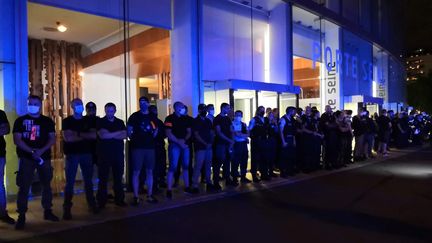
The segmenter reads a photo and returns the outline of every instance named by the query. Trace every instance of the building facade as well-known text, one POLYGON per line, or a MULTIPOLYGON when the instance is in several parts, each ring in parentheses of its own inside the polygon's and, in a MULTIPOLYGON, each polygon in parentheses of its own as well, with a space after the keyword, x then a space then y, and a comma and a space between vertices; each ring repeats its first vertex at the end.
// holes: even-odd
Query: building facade
MULTIPOLYGON (((356 112, 359 107, 366 107, 373 113, 382 107, 399 111, 405 102, 405 69, 399 58, 401 47, 397 16, 400 12, 400 1, 380 0, 184 0, 83 0, 71 1, 49 0, 0 0, 2 20, 0 24, 0 108, 5 110, 11 123, 17 116, 26 113, 26 99, 32 87, 29 83, 29 36, 42 27, 32 27, 38 21, 34 14, 35 4, 116 20, 115 44, 94 50, 89 43, 84 49, 88 50, 83 63, 83 70, 87 72, 82 83, 84 100, 101 100, 99 107, 103 106, 104 99, 116 99, 120 117, 124 119, 137 109, 136 100, 140 94, 148 94, 148 89, 143 91, 135 84, 146 81, 146 77, 155 72, 139 75, 141 68, 151 66, 152 60, 162 60, 159 56, 139 61, 137 52, 145 48, 135 48, 133 38, 143 31, 134 33, 134 26, 143 25, 165 31, 169 37, 151 42, 152 49, 168 42, 167 70, 158 72, 169 80, 153 100, 162 111, 162 115, 169 113, 171 103, 181 100, 190 107, 193 112, 199 103, 215 104, 217 113, 222 102, 230 103, 234 108, 243 110, 247 119, 252 117, 257 105, 283 110, 290 105, 303 107, 307 105, 314 106, 321 110, 328 104, 335 109, 350 109, 356 112), (108 81, 114 71, 92 73, 97 59, 110 50, 115 50, 116 44, 121 50, 118 59, 102 59, 119 70, 111 85, 108 81), (106 78, 106 83, 94 83, 106 78), (119 92, 116 96, 109 92, 119 92)), ((8 156, 6 182, 10 195, 16 192, 14 172, 18 169, 11 135, 7 136, 8 156)), ((137 45, 144 43, 157 35, 153 34, 142 37, 137 45)), ((83 27, 91 27, 96 31, 99 27, 96 22, 88 22, 83 27)), ((66 18, 64 14, 57 18, 66 18)))

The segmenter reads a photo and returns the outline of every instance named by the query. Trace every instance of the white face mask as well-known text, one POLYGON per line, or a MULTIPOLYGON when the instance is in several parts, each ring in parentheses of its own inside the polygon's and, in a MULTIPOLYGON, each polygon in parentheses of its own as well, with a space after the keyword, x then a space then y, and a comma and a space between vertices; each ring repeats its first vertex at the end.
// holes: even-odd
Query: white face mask
POLYGON ((36 114, 39 113, 40 107, 38 106, 32 105, 28 105, 28 108, 27 106, 28 113, 32 114, 36 114))
POLYGON ((237 116, 236 118, 235 116, 235 121, 240 122, 242 121, 242 117, 237 116))
POLYGON ((81 105, 76 106, 74 108, 74 112, 78 114, 82 114, 84 110, 84 107, 81 105))

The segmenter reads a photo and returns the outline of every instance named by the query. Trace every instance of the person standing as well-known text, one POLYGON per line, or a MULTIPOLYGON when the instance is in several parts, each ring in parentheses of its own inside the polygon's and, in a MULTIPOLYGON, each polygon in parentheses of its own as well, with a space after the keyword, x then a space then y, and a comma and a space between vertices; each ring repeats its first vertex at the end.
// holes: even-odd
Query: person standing
POLYGON ((365 151, 365 141, 367 126, 367 114, 366 109, 361 108, 363 109, 359 109, 358 115, 354 116, 353 118, 352 127, 354 131, 355 144, 354 151, 354 161, 360 161, 366 159, 365 151))
POLYGON ((378 136, 379 144, 378 153, 383 154, 381 155, 385 157, 389 155, 388 154, 387 147, 390 141, 392 125, 391 120, 388 116, 387 111, 388 110, 382 109, 380 115, 377 119, 378 129, 378 136))
POLYGON ((112 172, 113 178, 114 200, 116 205, 120 207, 124 207, 127 205, 124 201, 125 196, 122 182, 124 171, 124 141, 127 137, 127 133, 125 125, 122 120, 115 117, 116 107, 114 103, 107 103, 104 108, 105 110, 105 117, 98 119, 97 126, 97 132, 99 139, 97 144, 98 170, 99 181, 98 188, 97 197, 99 208, 104 208, 107 202, 108 196, 108 189, 107 191, 110 168, 112 172))
POLYGON ((295 175, 295 169, 297 153, 296 150, 296 136, 298 127, 296 123, 295 118, 296 108, 291 106, 286 108, 286 114, 281 117, 279 124, 279 131, 281 139, 281 154, 280 159, 281 159, 280 163, 281 177, 284 178, 295 175))
POLYGON ((267 172, 268 172, 267 154, 266 153, 268 133, 269 129, 268 119, 264 119, 265 109, 263 106, 259 106, 256 111, 255 115, 249 123, 249 128, 251 140, 251 171, 253 182, 258 182, 262 179, 269 180, 270 178, 267 172), (261 174, 261 178, 259 178, 257 174, 258 170, 259 170, 261 174))
POLYGON ((138 193, 139 193, 139 180, 141 171, 143 167, 145 168, 147 192, 147 202, 156 204, 157 200, 153 195, 153 172, 155 165, 155 147, 156 145, 155 138, 158 132, 157 121, 153 115, 151 115, 148 109, 149 105, 149 101, 147 97, 141 97, 139 100, 140 110, 132 114, 127 121, 127 125, 128 137, 130 138, 131 158, 131 165, 133 173, 132 178, 132 183, 134 196, 132 205, 137 206, 140 201, 138 193))
POLYGON ((15 220, 8 215, 7 208, 6 192, 4 183, 4 179, 6 159, 6 143, 4 137, 6 135, 10 133, 10 127, 6 114, 3 110, 0 110, 0 221, 4 222, 8 224, 15 224, 15 220))
MULTIPOLYGON (((90 101, 86 103, 85 107, 86 113, 85 117, 88 122, 89 126, 89 131, 97 133, 96 132, 96 128, 97 120, 100 118, 96 115, 97 109, 96 105, 95 103, 90 101)), ((89 145, 91 148, 92 160, 94 164, 97 164, 98 160, 96 154, 97 150, 96 152, 97 136, 96 138, 92 139, 94 138, 86 139, 89 141, 87 141, 89 145)))
POLYGON ((193 128, 194 140, 195 162, 192 181, 193 185, 193 193, 199 193, 198 185, 199 183, 199 177, 201 173, 202 168, 204 168, 205 174, 206 189, 208 193, 214 189, 211 180, 211 172, 212 150, 214 138, 214 132, 211 120, 207 118, 207 108, 205 104, 200 104, 198 107, 198 116, 194 119, 193 128))
POLYGON ((175 112, 167 117, 166 118, 164 124, 167 137, 169 142, 168 150, 169 163, 169 167, 167 177, 167 190, 166 195, 168 199, 172 199, 172 191, 174 176, 174 174, 177 169, 177 167, 180 160, 182 163, 182 169, 184 185, 185 186, 184 193, 192 193, 189 182, 189 161, 190 151, 187 142, 190 138, 192 133, 191 130, 191 124, 189 123, 189 119, 185 116, 186 112, 185 105, 181 102, 175 102, 173 106, 175 112))
POLYGON ((53 170, 51 164, 51 148, 55 142, 55 125, 52 119, 41 114, 42 99, 37 96, 30 95, 28 99, 28 114, 17 118, 14 123, 13 130, 13 135, 19 160, 19 167, 16 180, 18 188, 17 203, 17 211, 19 215, 15 227, 18 231, 25 227, 26 219, 26 213, 28 209, 28 194, 33 181, 33 176, 36 169, 42 186, 42 205, 44 209, 44 219, 55 222, 60 220, 52 211, 52 198, 51 181, 53 177, 53 170))
POLYGON ((267 172, 263 172, 269 176, 268 178, 274 177, 278 177, 277 176, 274 172, 274 170, 276 166, 276 162, 278 158, 279 150, 278 148, 280 143, 279 140, 280 140, 279 131, 278 120, 276 116, 275 115, 274 111, 270 111, 265 119, 267 120, 268 126, 268 133, 267 148, 266 157, 268 166, 267 167, 267 172))
POLYGON ((313 165, 314 155, 313 150, 315 141, 315 137, 317 130, 315 126, 314 120, 312 116, 312 111, 310 106, 306 106, 304 114, 300 117, 302 124, 302 130, 301 137, 302 145, 300 153, 303 157, 301 170, 305 173, 310 173, 313 169, 313 165))
POLYGON ((73 204, 72 200, 74 193, 74 187, 78 166, 81 168, 82 176, 84 183, 86 198, 89 209, 93 211, 93 213, 98 213, 98 209, 94 195, 92 178, 93 176, 93 170, 92 153, 90 139, 96 139, 96 131, 90 131, 90 126, 89 121, 82 114, 84 110, 82 99, 76 98, 71 101, 71 107, 73 111, 73 115, 69 116, 62 121, 62 131, 64 141, 63 144, 64 153, 66 157, 65 162, 66 185, 64 190, 63 219, 68 220, 72 219, 71 209, 73 204))
POLYGON ((230 105, 226 103, 222 103, 220 107, 221 111, 215 118, 213 124, 214 129, 216 134, 215 145, 215 159, 213 163, 213 176, 214 186, 216 190, 222 189, 219 183, 220 179, 220 170, 223 166, 223 176, 226 180, 226 186, 236 186, 239 184, 230 179, 230 163, 234 141, 233 139, 232 122, 228 115, 231 111, 230 105))
POLYGON ((346 154, 348 150, 347 148, 352 141, 351 140, 351 136, 352 130, 349 123, 348 123, 346 119, 346 115, 344 111, 336 111, 335 114, 336 123, 338 126, 338 140, 337 159, 335 165, 336 169, 347 165, 346 160, 345 160, 347 156, 346 154))
POLYGON ((246 177, 247 172, 248 154, 248 149, 247 145, 249 142, 248 138, 249 136, 249 132, 246 124, 242 121, 243 115, 243 111, 237 110, 234 114, 234 119, 232 123, 233 128, 234 136, 233 138, 235 142, 233 146, 232 160, 231 173, 234 181, 238 181, 239 176, 241 183, 248 183, 252 182, 246 177), (240 165, 240 175, 238 171, 240 165))
POLYGON ((214 118, 215 111, 214 106, 213 104, 209 104, 207 105, 207 109, 208 115, 207 113, 207 118, 210 119, 211 122, 213 123, 215 116, 214 118))
POLYGON ((165 181, 166 173, 167 161, 165 145, 165 139, 166 137, 164 123, 158 117, 158 111, 156 105, 150 105, 149 110, 150 114, 154 116, 158 130, 157 134, 155 138, 155 166, 153 176, 154 180, 153 189, 154 192, 158 191, 158 187, 166 188, 166 179, 165 181))

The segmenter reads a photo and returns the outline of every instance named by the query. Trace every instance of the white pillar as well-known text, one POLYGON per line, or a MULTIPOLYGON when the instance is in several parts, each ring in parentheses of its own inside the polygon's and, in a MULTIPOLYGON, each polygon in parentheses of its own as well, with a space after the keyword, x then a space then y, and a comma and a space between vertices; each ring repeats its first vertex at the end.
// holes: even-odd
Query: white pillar
POLYGON ((172 79, 172 104, 177 101, 181 101, 188 106, 190 110, 190 114, 196 114, 196 108, 200 101, 200 96, 203 96, 202 86, 199 80, 199 63, 198 52, 199 48, 198 39, 198 0, 173 0, 173 19, 171 39, 171 57, 172 79))

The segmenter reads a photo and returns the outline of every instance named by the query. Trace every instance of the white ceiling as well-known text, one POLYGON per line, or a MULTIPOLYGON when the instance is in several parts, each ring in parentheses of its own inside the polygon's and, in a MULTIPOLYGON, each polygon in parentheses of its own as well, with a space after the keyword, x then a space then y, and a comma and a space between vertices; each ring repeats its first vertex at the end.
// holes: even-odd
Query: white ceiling
MULTIPOLYGON (((64 40, 70 42, 82 44, 93 52, 97 51, 123 40, 123 22, 119 20, 92 15, 74 11, 28 2, 28 34, 30 38, 43 39, 64 40), (56 27, 56 22, 58 21, 67 26, 68 30, 64 33, 58 32, 50 32, 42 30, 45 27, 56 27)), ((134 28, 131 27, 130 34, 131 36, 150 28, 149 26, 131 24, 134 28)))

